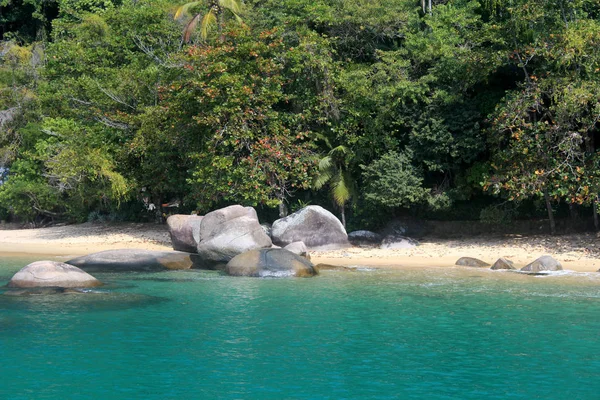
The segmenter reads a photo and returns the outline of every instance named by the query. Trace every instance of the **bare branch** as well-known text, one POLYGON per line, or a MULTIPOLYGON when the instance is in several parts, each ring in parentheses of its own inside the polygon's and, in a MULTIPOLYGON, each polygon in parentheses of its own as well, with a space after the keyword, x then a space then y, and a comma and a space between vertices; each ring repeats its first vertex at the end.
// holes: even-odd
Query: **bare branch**
POLYGON ((95 116, 95 120, 102 123, 107 126, 113 128, 121 130, 130 130, 131 126, 128 124, 112 120, 104 116, 101 115, 96 117, 95 116))
POLYGON ((133 110, 137 110, 135 109, 137 108, 129 104, 115 94, 105 89, 100 86, 99 82, 95 81, 99 89, 107 96, 114 101, 129 108, 133 110))

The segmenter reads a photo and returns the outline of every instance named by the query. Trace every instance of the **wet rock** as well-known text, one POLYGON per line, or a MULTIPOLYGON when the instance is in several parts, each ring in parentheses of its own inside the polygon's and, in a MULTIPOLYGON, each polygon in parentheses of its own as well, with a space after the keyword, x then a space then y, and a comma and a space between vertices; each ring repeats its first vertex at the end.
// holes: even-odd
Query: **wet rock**
POLYGON ((203 216, 191 215, 175 214, 177 215, 171 215, 166 221, 169 229, 169 233, 171 238, 173 249, 177 251, 182 251, 190 253, 196 253, 200 234, 200 226, 203 216))
POLYGON ((101 286, 103 284, 92 276, 75 266, 64 263, 52 261, 39 261, 30 264, 24 267, 13 276, 8 284, 9 287, 18 288, 49 287, 72 288, 80 288, 101 286))
POLYGON ((384 238, 381 244, 380 248, 385 249, 405 249, 414 248, 420 244, 418 242, 410 238, 393 234, 395 235, 389 235, 384 238))
POLYGON ((484 267, 488 267, 491 265, 490 264, 481 260, 475 258, 469 257, 461 257, 456 261, 455 265, 461 266, 476 267, 480 268, 484 267))
POLYGON ((348 239, 351 244, 355 246, 375 246, 380 245, 383 239, 383 236, 377 233, 371 231, 365 230, 360 230, 358 231, 353 231, 348 234, 348 239))
POLYGON ((260 250, 252 250, 236 256, 226 266, 225 271, 228 275, 237 276, 262 277, 289 277, 293 276, 300 277, 308 277, 316 275, 317 271, 311 262, 302 257, 284 249, 262 249, 260 250))
POLYGON ((133 249, 121 249, 104 251, 80 257, 67 261, 68 264, 74 265, 86 271, 97 272, 114 272, 137 271, 153 271, 191 269, 198 256, 194 254, 190 253, 175 251, 156 251, 133 249))
POLYGON ((491 267, 490 269, 495 270, 513 270, 515 269, 514 264, 513 262, 505 258, 499 258, 491 267))
POLYGON ((519 271, 528 272, 553 271, 563 270, 561 263, 556 260, 552 257, 548 255, 545 255, 540 257, 531 263, 529 263, 519 271))
POLYGON ((356 271, 356 268, 350 268, 345 266, 331 265, 333 264, 320 263, 315 266, 316 271, 327 270, 337 270, 352 271, 356 271))
POLYGON ((330 212, 319 206, 308 206, 284 218, 276 220, 272 226, 272 235, 273 241, 276 245, 285 246, 293 242, 302 241, 310 249, 320 248, 321 249, 330 249, 348 247, 349 245, 347 234, 341 222, 330 212))
POLYGON ((239 205, 234 205, 208 213, 204 217, 200 226, 200 241, 197 248, 199 256, 206 262, 226 263, 237 255, 246 251, 272 247, 272 241, 260 225, 255 210, 251 207, 243 207, 239 205))

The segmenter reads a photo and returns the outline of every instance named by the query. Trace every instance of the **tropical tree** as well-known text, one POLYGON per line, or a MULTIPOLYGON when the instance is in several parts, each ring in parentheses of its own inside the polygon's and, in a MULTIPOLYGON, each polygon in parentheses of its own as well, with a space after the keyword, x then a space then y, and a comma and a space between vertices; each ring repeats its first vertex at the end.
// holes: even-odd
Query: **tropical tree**
POLYGON ((356 195, 356 186, 350 171, 349 167, 354 157, 354 154, 351 149, 343 145, 339 145, 329 151, 327 155, 320 160, 318 166, 318 173, 313 184, 313 188, 318 190, 328 185, 334 203, 340 210, 342 224, 346 228, 345 205, 356 195))
MULTIPOLYGON (((216 24, 219 32, 220 41, 224 40, 222 32, 224 24, 224 15, 226 10, 233 15, 238 23, 243 23, 241 16, 242 4, 241 0, 209 0, 206 4, 209 10, 205 13, 196 13, 186 25, 183 32, 183 39, 186 43, 190 41, 191 35, 200 22, 200 36, 205 41, 208 35, 208 31, 211 26, 216 24)), ((178 8, 174 17, 176 19, 188 14, 190 10, 206 3, 203 1, 195 1, 184 4, 178 8)))

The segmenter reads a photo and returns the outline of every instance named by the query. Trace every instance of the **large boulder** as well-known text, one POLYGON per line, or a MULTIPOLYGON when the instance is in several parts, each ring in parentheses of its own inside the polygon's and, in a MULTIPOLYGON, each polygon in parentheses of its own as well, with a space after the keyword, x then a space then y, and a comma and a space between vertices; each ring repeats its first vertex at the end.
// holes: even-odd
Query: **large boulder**
POLYGON ((476 268, 488 267, 491 265, 490 264, 484 261, 471 257, 461 257, 456 261, 455 265, 459 266, 478 267, 476 268))
POLYGON ((186 269, 190 269, 196 260, 197 255, 185 252, 169 251, 156 251, 133 249, 123 249, 119 250, 108 250, 80 257, 67 261, 68 264, 74 265, 86 271, 97 272, 146 271, 177 270, 186 269))
POLYGON ((392 234, 385 237, 382 242, 380 248, 385 249, 408 249, 413 248, 419 245, 419 243, 413 239, 402 236, 392 234))
POLYGON ((204 262, 225 263, 237 255, 247 251, 272 247, 272 242, 259 223, 255 210, 251 207, 243 207, 239 205, 234 205, 208 213, 204 217, 200 226, 200 240, 196 251, 204 262))
POLYGON ((197 247, 199 242, 200 230, 200 226, 203 216, 193 215, 174 214, 167 218, 167 223, 172 244, 174 250, 192 253, 197 252, 197 247))
POLYGON ((281 246, 285 246, 293 242, 302 241, 309 248, 340 248, 349 246, 348 236, 341 222, 330 212, 319 206, 308 206, 284 218, 275 221, 272 226, 272 237, 275 244, 281 246))
POLYGON ((353 231, 348 234, 348 239, 351 244, 355 246, 376 246, 380 245, 383 239, 383 236, 377 233, 371 231, 365 230, 360 230, 358 231, 353 231))
POLYGON ((13 276, 8 284, 9 287, 23 288, 42 287, 80 288, 87 287, 94 287, 103 285, 100 281, 82 270, 72 265, 53 261, 37 261, 26 266, 19 271, 13 276))
POLYGON ((561 263, 556 260, 552 257, 548 255, 545 255, 540 257, 531 263, 529 263, 519 271, 528 272, 553 271, 563 270, 561 263))
POLYGON ((306 259, 302 257, 284 249, 263 249, 259 250, 252 250, 238 255, 229 261, 225 269, 226 274, 234 276, 267 277, 289 277, 293 276, 300 277, 307 277, 316 275, 317 271, 312 263, 306 259))

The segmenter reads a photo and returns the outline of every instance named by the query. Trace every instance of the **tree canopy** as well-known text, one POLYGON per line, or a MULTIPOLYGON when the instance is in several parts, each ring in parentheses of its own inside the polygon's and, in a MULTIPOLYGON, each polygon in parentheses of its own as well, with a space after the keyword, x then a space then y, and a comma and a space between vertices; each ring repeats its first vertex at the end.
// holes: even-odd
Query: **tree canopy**
POLYGON ((600 162, 597 155, 600 110, 600 6, 597 1, 451 0, 420 1, 408 0, 246 0, 215 0, 174 5, 167 0, 60 0, 56 2, 7 0, 0 2, 0 216, 26 220, 55 219, 83 220, 94 214, 127 219, 149 218, 143 206, 179 201, 185 211, 205 212, 215 207, 236 203, 255 206, 268 215, 278 206, 281 213, 311 202, 332 208, 353 227, 375 225, 392 215, 457 216, 460 206, 476 207, 468 215, 476 219, 484 208, 509 203, 518 208, 527 204, 529 216, 546 212, 550 218, 564 206, 596 211, 600 186, 600 162), (378 216, 364 217, 374 209, 378 216))

